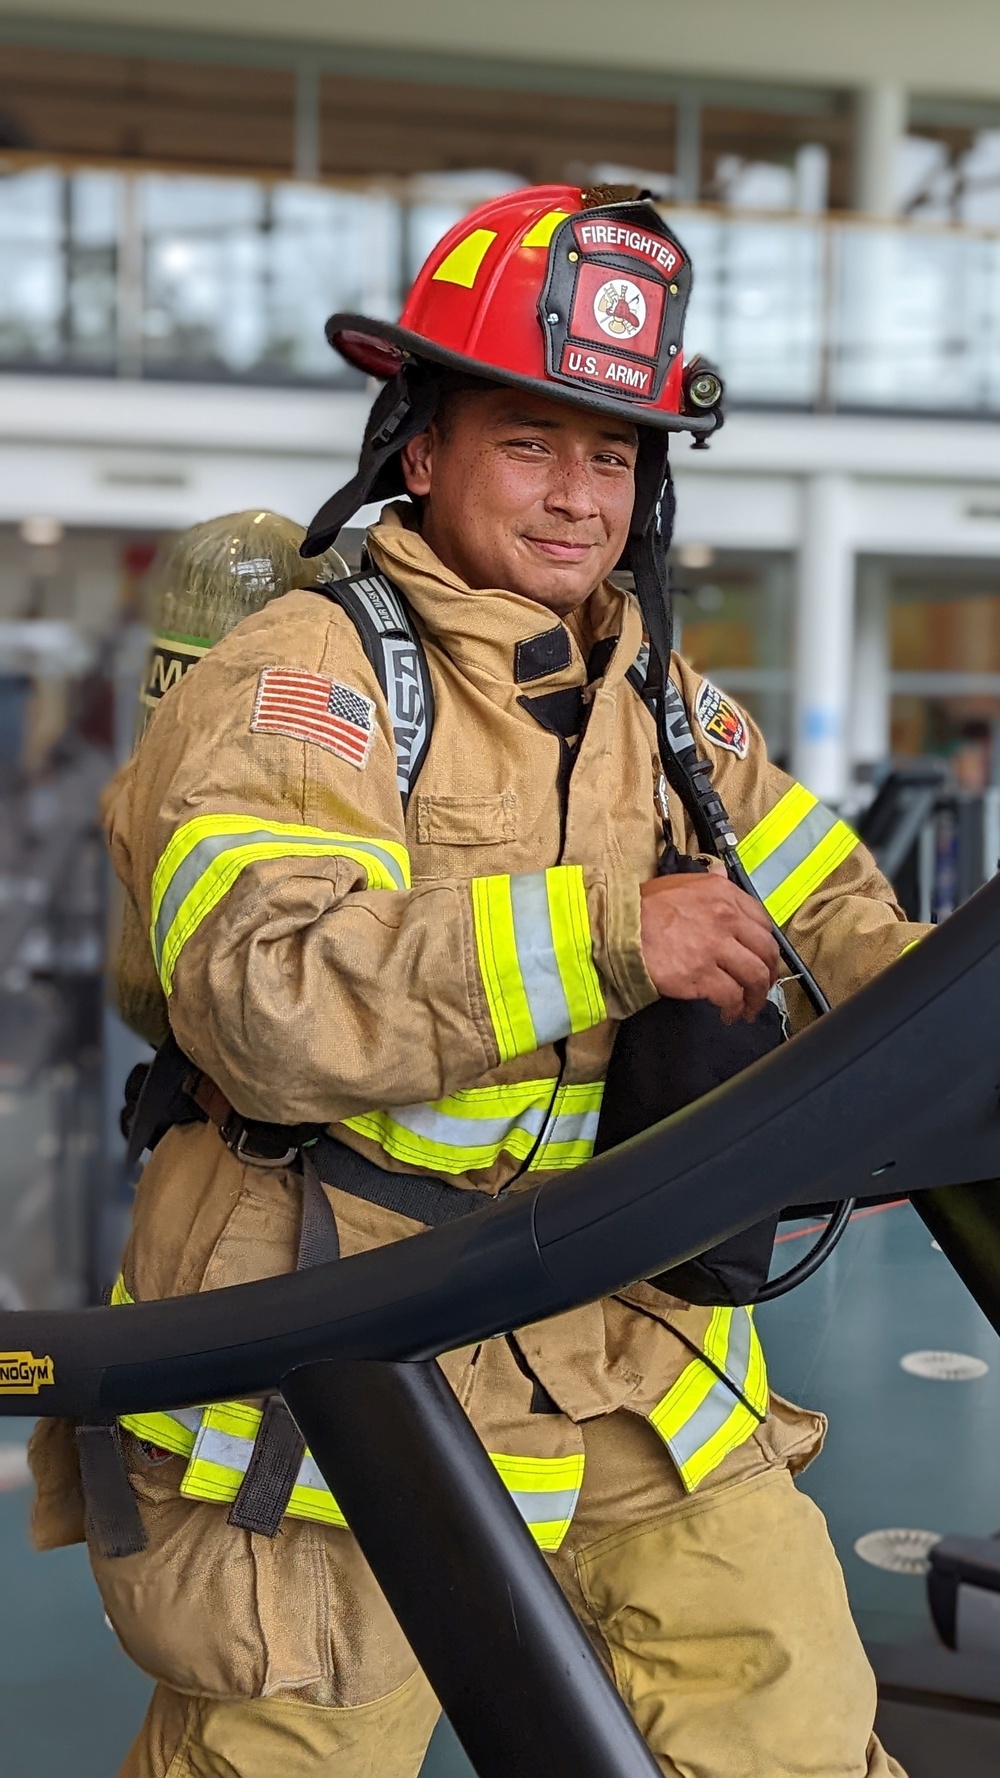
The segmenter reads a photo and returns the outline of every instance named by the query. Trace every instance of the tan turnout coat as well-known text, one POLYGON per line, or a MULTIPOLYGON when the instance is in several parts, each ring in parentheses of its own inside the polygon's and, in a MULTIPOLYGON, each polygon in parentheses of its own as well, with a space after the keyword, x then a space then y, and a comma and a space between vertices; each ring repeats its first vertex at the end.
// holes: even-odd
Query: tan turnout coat
MULTIPOLYGON (((169 977, 169 1019, 179 1044, 245 1115, 282 1122, 317 1121, 389 1170, 421 1171, 420 1130, 463 1115, 519 1088, 527 1134, 497 1147, 495 1131, 462 1171, 454 1158, 430 1172, 483 1194, 547 1176, 539 1124, 559 1083, 570 1136, 551 1156, 560 1168, 582 1155, 572 1146, 589 1127, 617 1023, 656 998, 640 952, 639 885, 654 873, 659 841, 654 795, 659 775, 652 721, 625 677, 643 642, 637 605, 608 583, 568 623, 568 665, 528 682, 515 678, 517 645, 561 626, 549 611, 505 591, 470 592, 391 508, 368 538, 375 564, 404 591, 426 646, 436 705, 432 744, 404 817, 388 709, 352 624, 341 609, 311 591, 294 591, 241 623, 164 699, 112 795, 106 819, 114 867, 145 932, 166 883, 175 913, 159 962, 169 977), (485 956, 500 882, 554 883, 570 931, 567 996, 578 1028, 519 1054, 517 1018, 504 1023, 504 981, 485 956), (361 766, 318 743, 254 727, 262 671, 271 666, 328 677, 373 703, 376 732, 361 766), (225 816, 278 837, 225 878, 215 862, 191 901, 190 843, 225 816), (561 744, 519 700, 579 686, 589 713, 561 812, 561 744), (596 642, 617 638, 601 676, 588 683, 587 661, 596 642), (322 839, 296 842, 297 829, 341 838, 324 852, 322 839)), ((683 1370, 702 1339, 711 1314, 642 1285, 443 1362, 489 1450, 557 1456, 582 1450, 580 1423, 623 1407, 648 1416, 683 1370), (536 1378, 561 1412, 531 1412, 536 1378)), ((123 1279, 136 1301, 192 1292, 288 1271, 295 1265, 300 1193, 294 1174, 245 1168, 224 1149, 213 1126, 177 1127, 159 1145, 140 1181, 123 1279)), ((787 923, 793 941, 834 1002, 852 993, 917 937, 867 853, 828 818, 827 873, 814 882, 799 869, 799 902, 787 923)), ((255 1670, 193 1671, 176 1590, 169 1634, 151 1599, 148 1555, 97 1567, 111 1614, 134 1656, 172 1685, 213 1694, 307 1684, 291 1650, 271 1649, 271 1679, 255 1670)), ((768 817, 795 788, 769 761, 757 729, 714 727, 701 676, 677 657, 672 665, 695 731, 739 836, 766 850, 768 817)), ((38 1541, 54 1544, 81 1534, 71 1445, 52 1429, 36 1450, 38 1541)), ((406 1218, 332 1191, 344 1251, 349 1254, 418 1232, 406 1218)), ((160 1488, 164 1540, 179 1537, 185 1514, 212 1514, 212 1589, 219 1594, 225 1512, 168 1500, 156 1472, 141 1499, 160 1488)), ((294 1592, 310 1584, 303 1540, 260 1554, 256 1587, 268 1562, 294 1592)), ((782 1411, 787 1447, 815 1448, 815 1418, 782 1411)), ((671 797, 670 820, 681 850, 698 850, 687 819, 671 797)), ((392 1683, 399 1663, 389 1628, 385 1670, 366 1695, 392 1683)), ((225 1596, 238 1617, 247 1568, 225 1596)), ((792 993, 794 1020, 809 1016, 792 993)))

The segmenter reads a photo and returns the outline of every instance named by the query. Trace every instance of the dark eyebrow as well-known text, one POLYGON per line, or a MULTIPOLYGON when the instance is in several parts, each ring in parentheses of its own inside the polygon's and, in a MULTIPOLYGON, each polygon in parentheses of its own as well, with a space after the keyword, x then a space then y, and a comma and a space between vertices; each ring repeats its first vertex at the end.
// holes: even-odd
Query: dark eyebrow
MULTIPOLYGON (((538 430, 552 432, 560 430, 564 422, 547 418, 540 418, 527 412, 515 410, 504 415, 497 423, 502 427, 525 425, 538 430)), ((624 444, 638 448, 638 436, 635 427, 626 425, 620 428, 602 427, 600 435, 602 439, 624 444)))

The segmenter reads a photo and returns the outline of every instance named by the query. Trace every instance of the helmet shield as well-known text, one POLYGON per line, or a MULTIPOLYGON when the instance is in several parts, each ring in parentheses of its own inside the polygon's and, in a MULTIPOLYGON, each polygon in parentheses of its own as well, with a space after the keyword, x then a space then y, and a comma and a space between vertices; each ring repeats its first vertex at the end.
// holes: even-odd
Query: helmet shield
POLYGON ((650 419, 648 408, 681 409, 683 323, 691 284, 690 266, 682 249, 650 204, 621 204, 569 216, 557 227, 549 253, 548 272, 538 314, 545 343, 546 377, 620 409, 624 403, 635 420, 650 419))

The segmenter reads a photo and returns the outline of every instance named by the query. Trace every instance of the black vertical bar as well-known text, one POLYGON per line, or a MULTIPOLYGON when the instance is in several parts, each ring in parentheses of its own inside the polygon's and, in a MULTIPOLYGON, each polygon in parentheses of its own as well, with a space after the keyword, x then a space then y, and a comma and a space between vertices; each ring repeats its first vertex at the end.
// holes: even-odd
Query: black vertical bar
POLYGON ((286 1401, 480 1778, 658 1778, 660 1772, 437 1364, 346 1361, 312 1365, 292 1372, 282 1384, 286 1401))
POLYGON ((1000 1334, 1000 1179, 969 1184, 951 1185, 913 1193, 911 1203, 995 1330, 1000 1334))

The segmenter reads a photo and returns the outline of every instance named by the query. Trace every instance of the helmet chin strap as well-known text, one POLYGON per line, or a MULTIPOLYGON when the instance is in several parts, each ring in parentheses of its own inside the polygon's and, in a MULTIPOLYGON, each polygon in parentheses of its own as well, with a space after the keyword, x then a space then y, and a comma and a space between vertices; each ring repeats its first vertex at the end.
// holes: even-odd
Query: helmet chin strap
POLYGON ((392 499, 405 492, 400 455, 406 444, 429 426, 439 403, 439 383, 432 370, 415 361, 407 365, 381 389, 368 418, 356 475, 326 502, 312 520, 299 552, 305 558, 313 558, 330 548, 349 519, 367 502, 392 499))
MULTIPOLYGON (((636 495, 629 543, 621 564, 631 569, 636 593, 650 645, 650 675, 659 754, 664 775, 690 817, 700 849, 722 860, 730 877, 741 889, 759 899, 742 863, 728 813, 712 782, 711 767, 697 754, 684 706, 668 678, 673 639, 673 614, 667 555, 672 535, 676 504, 668 456, 668 435, 642 431, 636 469, 636 495)), ((782 929, 772 922, 775 938, 784 961, 802 986, 817 1013, 828 1012, 830 1003, 782 929)))

